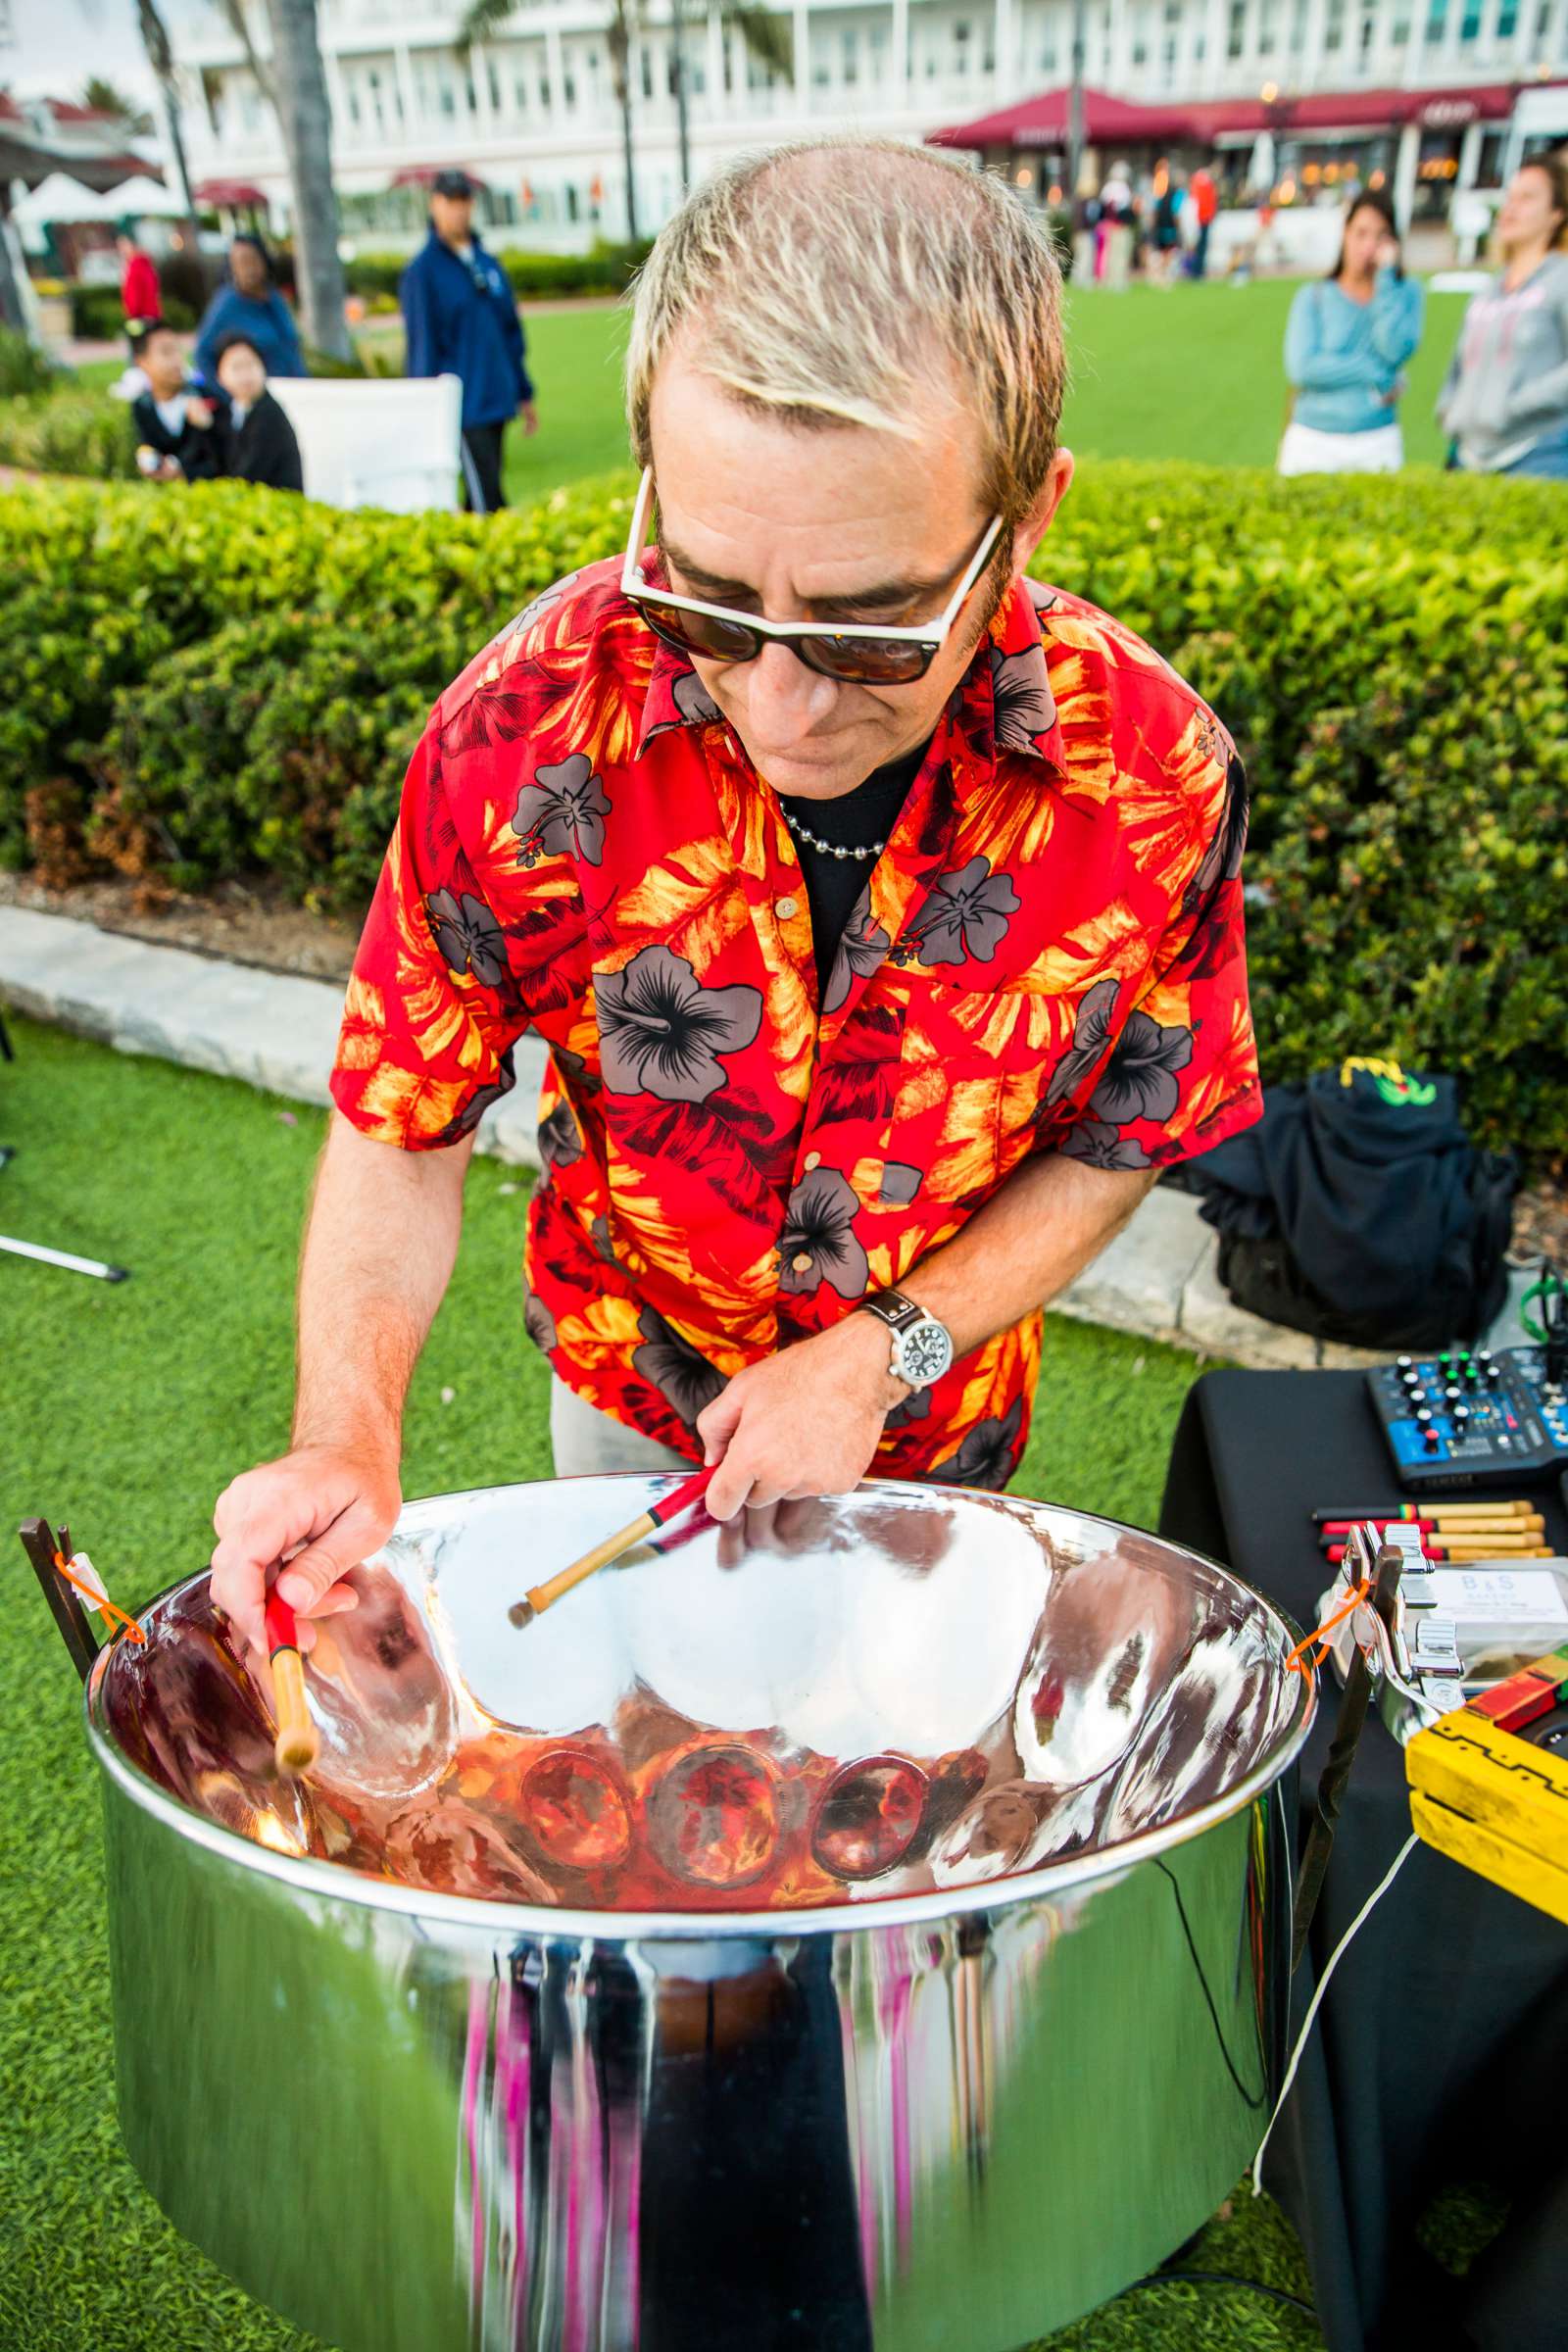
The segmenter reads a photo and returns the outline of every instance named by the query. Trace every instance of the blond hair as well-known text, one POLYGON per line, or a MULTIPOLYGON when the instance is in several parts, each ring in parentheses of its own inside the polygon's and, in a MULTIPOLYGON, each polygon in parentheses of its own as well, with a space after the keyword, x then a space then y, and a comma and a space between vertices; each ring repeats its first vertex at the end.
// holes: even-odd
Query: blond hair
POLYGON ((941 153, 889 139, 839 136, 792 143, 731 163, 697 189, 662 230, 636 286, 626 372, 628 426, 638 464, 652 463, 649 416, 655 371, 678 335, 691 364, 742 403, 808 428, 850 422, 908 437, 935 397, 961 397, 979 425, 982 503, 1013 524, 1033 506, 1055 452, 1065 372, 1060 320, 1060 274, 1049 235, 1004 183, 941 153))

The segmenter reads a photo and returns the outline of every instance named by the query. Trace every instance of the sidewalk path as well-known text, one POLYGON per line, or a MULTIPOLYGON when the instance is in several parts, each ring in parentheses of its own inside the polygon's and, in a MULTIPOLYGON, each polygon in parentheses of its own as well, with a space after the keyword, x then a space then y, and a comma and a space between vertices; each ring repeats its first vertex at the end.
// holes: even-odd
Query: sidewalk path
MULTIPOLYGON (((291 1100, 324 1103, 342 1004, 341 987, 129 938, 67 917, 10 906, 0 911, 0 1000, 28 1015, 74 1030, 127 1053, 143 1054, 237 1079, 291 1100)), ((1214 1271, 1216 1239, 1187 1196, 1155 1189, 1121 1235, 1054 1304, 1055 1311, 1258 1367, 1349 1366, 1379 1360, 1358 1350, 1326 1347, 1234 1307, 1214 1271)), ((538 1167, 534 1107, 546 1061, 544 1045, 530 1037, 516 1048, 516 1089, 481 1120, 477 1148, 510 1162, 538 1167)))

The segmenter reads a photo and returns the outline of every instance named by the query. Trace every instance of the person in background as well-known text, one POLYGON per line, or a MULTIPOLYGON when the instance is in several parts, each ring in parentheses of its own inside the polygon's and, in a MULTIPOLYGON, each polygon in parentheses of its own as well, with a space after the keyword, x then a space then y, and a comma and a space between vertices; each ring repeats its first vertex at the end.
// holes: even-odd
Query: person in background
POLYGON ((294 317, 276 285, 269 251, 259 236, 242 232, 231 240, 228 259, 228 281, 216 291, 198 326, 195 353, 197 368, 210 379, 215 375, 220 343, 229 334, 242 333, 260 354, 268 375, 302 378, 308 373, 294 317))
POLYGON ((138 325, 161 317, 162 305, 157 268, 151 256, 139 247, 129 224, 117 233, 116 244, 122 263, 122 299, 127 334, 138 325))
POLYGON ((1193 174, 1190 186, 1191 200, 1196 214, 1197 231, 1192 260, 1192 275, 1200 280, 1205 276, 1210 231, 1219 207, 1217 185, 1206 168, 1200 166, 1193 174))
POLYGON ((1347 214, 1339 258, 1329 278, 1300 286, 1292 305, 1285 339, 1285 368, 1296 398, 1278 458, 1281 475, 1397 470, 1403 464, 1402 438, 1396 415, 1402 370, 1419 344, 1423 322, 1423 290, 1403 274, 1394 215, 1383 196, 1367 192, 1354 201, 1347 214))
POLYGON ((1495 225, 1503 270, 1470 304, 1439 400, 1439 415, 1465 470, 1568 479, 1568 157, 1536 158, 1522 166, 1511 180, 1495 225))
POLYGON ((166 482, 215 478, 222 469, 221 428, 217 404, 188 376, 184 353, 174 331, 159 319, 145 322, 132 337, 132 358, 146 378, 147 388, 134 399, 131 410, 138 468, 147 478, 166 482))
POLYGON ((1152 215, 1151 275, 1153 281, 1167 287, 1174 281, 1182 248, 1181 212, 1185 188, 1184 176, 1178 171, 1168 170, 1163 189, 1154 200, 1152 215))
POLYGON ((217 353, 217 378, 227 398, 229 410, 219 425, 223 473, 281 491, 303 492, 302 457, 291 420, 268 387, 266 366, 257 345, 246 335, 236 332, 222 337, 217 353))
POLYGON ((506 424, 518 415, 528 435, 538 430, 533 389, 526 369, 524 341, 514 297, 503 269, 483 248, 472 226, 474 185, 462 171, 439 172, 430 191, 428 238, 401 275, 400 298, 407 333, 406 371, 410 376, 458 375, 462 383, 462 461, 466 505, 481 514, 503 507, 503 448, 506 424))

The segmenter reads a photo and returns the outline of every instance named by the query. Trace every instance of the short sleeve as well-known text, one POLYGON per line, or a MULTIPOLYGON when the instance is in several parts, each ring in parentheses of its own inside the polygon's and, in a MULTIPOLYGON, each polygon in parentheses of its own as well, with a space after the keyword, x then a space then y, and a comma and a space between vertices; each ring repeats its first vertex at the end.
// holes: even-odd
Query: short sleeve
POLYGON ((512 1049, 528 1024, 527 1007, 509 961, 508 941, 459 831, 444 782, 437 723, 433 718, 412 760, 403 788, 398 818, 361 939, 348 991, 330 1089, 338 1109, 366 1136, 406 1150, 450 1146, 473 1127, 485 1108, 513 1086, 512 1049))
POLYGON ((1249 1000, 1241 870, 1248 821, 1248 795, 1243 763, 1222 738, 1223 781, 1211 796, 1214 813, 1200 829, 1143 987, 1131 1001, 1125 982, 1102 981, 1080 1005, 1077 1049, 1087 1062, 1100 1061, 1078 1117, 1054 1143, 1062 1153, 1113 1171, 1162 1167, 1201 1153, 1257 1121, 1263 1105, 1249 1000), (1102 1039, 1113 1039, 1108 1056, 1099 1060, 1102 1039))

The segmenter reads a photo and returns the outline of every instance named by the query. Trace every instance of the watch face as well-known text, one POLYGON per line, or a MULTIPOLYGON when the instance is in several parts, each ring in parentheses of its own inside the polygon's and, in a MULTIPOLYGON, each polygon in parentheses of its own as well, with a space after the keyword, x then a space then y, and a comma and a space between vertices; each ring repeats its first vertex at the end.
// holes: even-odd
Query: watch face
POLYGON ((928 1317, 902 1335, 899 1347, 899 1369, 902 1376, 917 1387, 928 1386, 947 1371, 953 1360, 953 1345, 949 1333, 940 1322, 928 1317))

